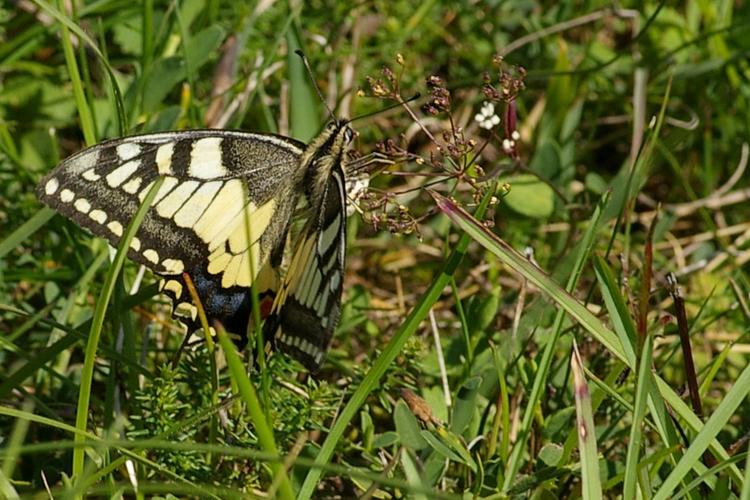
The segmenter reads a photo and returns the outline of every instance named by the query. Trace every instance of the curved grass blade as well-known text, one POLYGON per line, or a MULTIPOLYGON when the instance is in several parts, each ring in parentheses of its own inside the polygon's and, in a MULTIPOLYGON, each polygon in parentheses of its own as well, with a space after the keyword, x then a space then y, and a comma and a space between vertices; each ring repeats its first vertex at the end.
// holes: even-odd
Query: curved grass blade
MULTIPOLYGON (((61 12, 44 0, 33 0, 35 4, 63 25, 67 29, 78 37, 87 44, 96 55, 102 63, 103 67, 108 74, 114 97, 117 111, 119 131, 119 135, 124 134, 127 128, 125 109, 121 92, 112 68, 107 63, 107 59, 92 39, 80 27, 61 12)), ((92 137, 86 136, 87 145, 92 145, 96 142, 93 136, 93 127, 92 130, 92 137)), ((71 75, 71 79, 76 77, 71 75)))
MULTIPOLYGON (((536 409, 544 394, 550 370, 555 354, 555 348, 563 328, 565 313, 563 309, 559 309, 556 314, 552 330, 553 334, 545 346, 539 366, 536 373, 516 441, 513 446, 507 466, 503 483, 503 489, 507 491, 515 479, 520 468, 523 454, 527 447, 528 442, 527 437, 531 431, 533 424, 533 419, 536 414, 536 409)), ((602 216, 602 208, 609 202, 609 195, 604 195, 593 214, 589 225, 581 241, 574 265, 568 278, 565 290, 568 294, 574 290, 582 273, 585 264, 592 250, 599 222, 602 216)), ((525 257, 521 260, 530 267, 530 271, 545 276, 543 272, 534 266, 525 257)), ((515 256, 515 252, 510 249, 510 255, 515 256)))
POLYGON ((441 210, 468 235, 481 244, 507 265, 544 291, 548 295, 586 329, 614 355, 625 363, 629 361, 623 350, 619 340, 616 335, 569 293, 564 290, 544 272, 485 227, 467 212, 447 198, 435 192, 430 192, 441 210))
MULTIPOLYGON (((218 322, 215 326, 219 341, 224 351, 229 369, 233 379, 237 385, 239 392, 245 403, 256 430, 259 441, 265 452, 274 457, 280 456, 276 445, 272 429, 267 420, 254 386, 249 379, 244 365, 237 354, 236 348, 225 332, 222 326, 218 322)), ((270 465, 276 477, 280 478, 279 497, 292 500, 294 496, 286 471, 281 461, 274 461, 270 465)))
MULTIPOLYGON (((130 222, 121 240, 115 257, 107 275, 100 295, 97 302, 86 347, 84 363, 81 375, 81 382, 77 407, 76 422, 76 427, 80 432, 75 434, 75 442, 84 440, 88 422, 89 407, 97 349, 103 326, 105 314, 119 274, 130 246, 130 242, 136 233, 157 193, 163 182, 164 177, 159 177, 149 191, 134 217, 130 222)), ((84 448, 75 448, 73 455, 72 476, 79 479, 84 471, 84 448)))
MULTIPOLYGON (((245 458, 266 462, 281 461, 279 456, 243 447, 201 443, 187 442, 178 440, 156 439, 131 440, 111 439, 102 439, 92 434, 88 434, 88 439, 80 444, 70 441, 49 441, 23 445, 19 447, 19 454, 30 454, 70 449, 80 446, 116 449, 125 456, 131 458, 164 474, 189 486, 198 487, 195 483, 186 480, 176 475, 165 468, 140 456, 141 450, 156 450, 179 451, 220 454, 227 456, 245 458)), ((361 479, 406 491, 428 494, 431 499, 460 500, 460 496, 434 490, 423 485, 411 486, 403 480, 359 468, 353 468, 349 466, 328 464, 322 467, 332 475, 347 476, 361 479)), ((75 428, 60 422, 23 411, 0 406, 0 415, 32 421, 36 423, 75 433, 75 428)), ((102 478, 122 465, 124 457, 120 457, 107 466, 96 472, 102 478)), ((296 458, 298 464, 309 467, 313 466, 313 460, 303 457, 296 458)), ((85 489, 90 493, 96 491, 92 482, 91 489, 85 489)), ((246 494, 240 494, 239 498, 247 498, 246 494)), ((0 448, 0 456, 6 451, 0 448)), ((230 490, 236 497, 236 490, 230 490)), ((62 493, 67 491, 54 490, 62 493)))
MULTIPOLYGON (((115 448, 125 456, 154 469, 177 481, 187 484, 197 489, 198 485, 176 474, 166 467, 144 457, 137 453, 138 448, 134 443, 148 443, 144 441, 107 440, 99 438, 96 434, 86 431, 82 431, 78 428, 50 418, 40 416, 26 411, 0 406, 0 415, 26 420, 74 434, 74 441, 58 442, 50 441, 21 446, 19 448, 19 453, 28 453, 51 450, 56 451, 65 448, 71 448, 75 450, 89 448, 101 448, 106 449, 115 448)), ((84 491, 91 492, 88 487, 89 483, 84 479, 75 484, 75 490, 71 493, 69 489, 65 489, 66 497, 80 497, 84 491)), ((187 446, 192 446, 192 443, 183 443, 187 446)), ((149 444, 144 444, 145 449, 149 444)))

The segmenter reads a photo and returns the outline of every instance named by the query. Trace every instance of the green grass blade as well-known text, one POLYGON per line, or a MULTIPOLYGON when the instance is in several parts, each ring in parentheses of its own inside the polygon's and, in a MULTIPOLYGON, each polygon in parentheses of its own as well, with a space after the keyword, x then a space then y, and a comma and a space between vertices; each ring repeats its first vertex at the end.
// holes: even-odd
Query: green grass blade
MULTIPOLYGON (((236 348, 221 326, 217 325, 216 329, 220 343, 224 351, 230 373, 239 390, 240 395, 244 400, 248 411, 255 427, 259 441, 265 452, 274 457, 280 457, 275 441, 272 428, 266 420, 266 416, 254 387, 247 376, 247 372, 237 353, 236 348)), ((294 496, 286 471, 282 463, 274 460, 270 465, 276 476, 280 480, 279 497, 291 500, 294 496)))
MULTIPOLYGON (((471 239, 468 234, 463 234, 440 272, 385 348, 352 396, 333 425, 314 461, 316 466, 309 471, 298 494, 298 500, 309 500, 322 473, 321 466, 327 464, 348 425, 368 396, 376 387, 389 366, 402 350, 406 342, 418 328, 442 293, 464 256, 471 239)), ((495 190, 490 188, 477 209, 476 213, 478 217, 482 217, 495 190)))
MULTIPOLYGON (((82 41, 86 43, 102 63, 103 67, 107 72, 114 97, 117 111, 119 130, 121 135, 128 129, 127 125, 125 109, 121 92, 114 73, 112 69, 107 63, 107 59, 102 53, 94 41, 77 25, 61 12, 44 0, 33 0, 39 7, 50 15, 62 25, 66 29, 73 33, 82 41)), ((88 145, 92 145, 96 142, 94 137, 85 136, 88 145)), ((71 79, 78 77, 78 70, 71 74, 71 79)))
POLYGON ((7 476, 0 470, 0 496, 5 499, 12 500, 19 499, 20 497, 7 476))
MULTIPOLYGON (((210 369, 211 397, 211 405, 216 408, 219 404, 219 377, 216 359, 216 351, 215 344, 210 329, 207 317, 201 299, 189 274, 184 273, 183 277, 190 296, 198 312, 198 317, 203 330, 209 359, 210 369)), ((212 412, 209 427, 209 434, 208 439, 210 443, 216 442, 218 433, 218 420, 216 414, 212 412)), ((208 461, 211 462, 213 458, 209 457, 208 461)))
MULTIPOLYGON (((132 240, 145 216, 147 211, 157 194, 163 182, 163 177, 160 177, 150 189, 143 202, 130 222, 120 243, 115 257, 107 275, 100 295, 97 302, 86 347, 84 363, 81 375, 81 382, 77 407, 76 422, 76 427, 80 432, 75 435, 75 441, 83 440, 88 422, 89 408, 97 350, 107 308, 115 286, 119 272, 122 267, 132 240)), ((72 476, 80 479, 84 470, 84 448, 75 448, 73 456, 72 476)))
POLYGON ((591 398, 583 370, 583 364, 577 346, 574 341, 571 359, 571 365, 573 374, 576 414, 576 424, 578 435, 580 455, 582 496, 586 500, 600 500, 602 496, 602 488, 600 478, 599 464, 596 437, 596 432, 591 403, 591 398))
MULTIPOLYGON (((548 276, 533 265, 464 210, 440 194, 433 193, 440 207, 460 228, 508 265, 535 284, 546 293, 578 322, 595 338, 600 342, 616 357, 627 364, 628 360, 617 336, 580 303, 566 292, 548 276)), ((681 418, 696 432, 703 430, 702 422, 665 381, 655 375, 656 388, 666 404, 670 405, 676 414, 681 418)), ((717 459, 726 460, 729 456, 720 443, 715 439, 710 442, 710 448, 717 459)), ((735 483, 742 484, 742 475, 736 467, 730 467, 729 471, 735 483)))
POLYGON ((636 366, 635 344, 636 346, 636 328, 627 305, 618 289, 618 287, 611 270, 604 259, 597 256, 594 260, 594 267, 601 292, 614 330, 617 334, 621 344, 628 359, 628 366, 636 366))
MULTIPOLYGON (((534 380, 516 441, 512 449, 510 459, 507 464, 503 485, 504 491, 510 488, 521 466, 522 455, 528 444, 527 437, 531 431, 537 406, 543 397, 551 365, 555 355, 555 349, 560 334, 562 330, 565 313, 561 308, 556 314, 553 327, 553 337, 547 342, 538 368, 535 375, 534 380)), ((600 201, 592 217, 588 228, 581 241, 574 265, 565 288, 568 293, 574 290, 586 262, 591 252, 602 213, 602 208, 609 201, 606 194, 600 201)), ((522 259, 528 263, 528 259, 522 259)), ((537 268, 532 268, 538 272, 537 268)))
POLYGON ((0 243, 0 259, 16 248, 21 247, 24 241, 45 224, 56 214, 53 210, 45 207, 41 209, 26 222, 14 231, 0 243))
MULTIPOLYGON (((116 449, 124 455, 168 475, 170 470, 138 455, 141 450, 164 450, 221 454, 233 457, 245 457, 264 462, 280 461, 279 456, 243 447, 189 442, 178 440, 154 439, 125 440, 115 439, 102 439, 92 434, 88 434, 88 439, 80 444, 70 441, 50 441, 27 444, 19 447, 19 452, 28 454, 50 451, 56 452, 81 446, 96 448, 116 449)), ((329 464, 323 467, 326 471, 339 476, 348 476, 366 479, 372 482, 390 486, 403 490, 428 494, 430 498, 452 500, 460 500, 459 496, 437 491, 422 485, 410 485, 403 480, 357 468, 351 468, 347 466, 329 464)), ((23 419, 73 433, 77 432, 74 427, 49 419, 23 411, 0 406, 0 415, 23 419)), ((299 456, 296 461, 303 466, 313 466, 313 460, 299 456)), ((173 478, 198 488, 195 484, 185 480, 174 474, 170 474, 173 478)), ((88 478, 99 476, 103 470, 99 470, 88 478)), ((5 450, 0 449, 0 458, 5 450)), ((242 494, 240 498, 247 498, 242 494)), ((89 493, 93 490, 85 490, 89 493)))
MULTIPOLYGON (((712 484, 712 479, 730 467, 735 466, 737 463, 746 461, 748 453, 745 452, 734 455, 727 460, 721 462, 702 473, 698 475, 691 481, 684 485, 684 487, 669 498, 676 500, 688 496, 693 492, 703 487, 701 483, 709 484, 714 492, 716 487, 712 484)), ((717 483, 714 478, 713 483, 717 483)))
MULTIPOLYGON (((61 38, 63 50, 72 87, 78 111, 80 126, 84 136, 87 145, 92 145, 96 143, 96 134, 93 116, 84 92, 81 75, 79 71, 77 60, 73 48, 71 40, 70 31, 64 22, 61 26, 61 38)), ((64 11, 64 4, 63 0, 58 0, 57 4, 60 11, 64 11)))
POLYGON ((625 363, 629 362, 619 340, 613 332, 609 329, 582 304, 562 288, 545 273, 489 230, 463 209, 448 199, 436 193, 431 192, 440 209, 469 236, 481 244, 506 264, 545 292, 615 356, 625 363))
POLYGON ((286 32, 288 51, 287 57, 290 91, 290 129, 291 136, 304 142, 308 141, 320 130, 320 119, 316 110, 319 105, 319 100, 315 95, 311 86, 316 84, 311 79, 315 75, 307 75, 302 59, 294 51, 302 48, 297 31, 293 22, 286 32))
MULTIPOLYGON (((419 468, 415 460, 411 455, 411 451, 408 449, 402 449, 400 458, 401 458, 402 467, 407 480, 412 487, 416 488, 423 487, 422 481, 419 472, 419 468)), ((426 495, 419 493, 412 493, 409 497, 418 500, 428 500, 426 495)))
MULTIPOLYGON (((26 411, 0 405, 0 415, 19 419, 23 419, 56 429, 64 431, 74 435, 82 435, 82 441, 95 441, 100 438, 93 433, 86 431, 80 431, 78 428, 57 420, 45 417, 26 411)), ((75 440, 70 447, 78 447, 79 445, 75 440)), ((22 449, 27 450, 30 445, 25 445, 22 449)), ((43 446, 49 446, 45 443, 39 443, 43 446)))
POLYGON ((44 367, 61 353, 69 348, 79 340, 76 335, 66 335, 53 344, 40 351, 36 352, 34 357, 15 371, 0 384, 0 398, 5 398, 14 388, 19 386, 22 382, 44 367))
MULTIPOLYGON (((146 458, 131 450, 147 449, 155 446, 152 440, 126 441, 118 440, 105 440, 90 432, 82 431, 75 427, 56 420, 40 416, 24 410, 0 406, 0 415, 6 416, 29 421, 73 434, 77 438, 70 442, 63 443, 54 441, 37 443, 20 447, 20 453, 28 453, 38 451, 58 451, 63 448, 71 448, 75 450, 88 448, 107 449, 116 449, 126 457, 143 464, 166 475, 172 479, 189 485, 198 490, 198 485, 172 472, 168 468, 146 458)), ((89 478, 83 478, 77 485, 72 494, 70 490, 65 490, 66 498, 73 496, 81 496, 84 491, 91 492, 87 485, 92 484, 89 478)), ((192 446, 190 443, 185 446, 192 446)))
MULTIPOLYGON (((644 343, 640 360, 636 393, 628 447, 626 458, 623 491, 623 498, 636 498, 636 486, 638 478, 638 466, 643 425, 643 421, 647 404, 648 388, 647 381, 651 376, 651 364, 653 337, 649 334, 644 343)), ((642 496, 648 496, 649 492, 643 492, 642 496)))
POLYGON ((747 459, 745 465, 744 484, 741 492, 740 499, 743 500, 750 500, 750 452, 746 452, 747 454, 747 459))
POLYGON ((655 495, 653 500, 661 500, 669 498, 678 485, 701 458, 712 442, 721 431, 737 409, 745 400, 750 390, 750 364, 742 372, 736 381, 695 438, 676 466, 665 480, 655 495))
MULTIPOLYGON (((10 436, 6 437, 3 444, 4 448, 4 454, 1 471, 4 478, 12 478, 18 459, 19 453, 19 449, 23 442, 28 432, 29 424, 28 420, 20 419, 15 420, 10 436)), ((33 407, 33 401, 27 398, 22 404, 23 411, 31 411, 33 407)), ((4 488, 0 488, 1 492, 4 488)))

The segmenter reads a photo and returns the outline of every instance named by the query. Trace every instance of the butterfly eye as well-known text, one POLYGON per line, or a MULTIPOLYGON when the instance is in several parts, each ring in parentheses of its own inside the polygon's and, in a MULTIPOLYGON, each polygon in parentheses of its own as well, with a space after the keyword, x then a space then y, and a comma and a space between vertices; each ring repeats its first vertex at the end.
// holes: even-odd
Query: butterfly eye
POLYGON ((354 137, 354 133, 352 129, 348 127, 345 130, 345 139, 346 143, 350 143, 353 139, 354 137))

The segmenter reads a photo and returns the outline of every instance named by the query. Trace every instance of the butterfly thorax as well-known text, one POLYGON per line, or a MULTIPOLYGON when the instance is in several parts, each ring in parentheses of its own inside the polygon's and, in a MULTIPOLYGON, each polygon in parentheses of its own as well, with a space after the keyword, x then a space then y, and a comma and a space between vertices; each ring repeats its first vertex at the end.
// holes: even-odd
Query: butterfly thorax
POLYGON ((299 173, 304 176, 302 182, 309 207, 319 207, 324 194, 328 180, 335 165, 343 165, 343 157, 353 136, 353 132, 347 120, 339 120, 328 124, 322 132, 308 144, 301 158, 299 173))

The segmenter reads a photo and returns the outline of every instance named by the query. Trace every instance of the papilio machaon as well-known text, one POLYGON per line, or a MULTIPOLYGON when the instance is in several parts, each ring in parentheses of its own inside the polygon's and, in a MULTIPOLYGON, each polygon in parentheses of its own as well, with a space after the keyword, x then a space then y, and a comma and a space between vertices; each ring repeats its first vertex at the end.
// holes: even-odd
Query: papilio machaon
POLYGON ((217 319, 230 331, 244 336, 251 312, 250 284, 255 281, 257 290, 277 289, 270 315, 264 320, 263 335, 312 371, 319 369, 339 317, 345 257, 345 201, 344 154, 354 133, 346 120, 332 122, 307 145, 285 136, 220 130, 192 130, 138 135, 99 143, 66 159, 40 181, 37 191, 39 199, 81 226, 117 245, 128 223, 158 176, 166 177, 128 250, 128 256, 163 277, 163 292, 173 300, 176 315, 187 315, 183 320, 191 331, 200 327, 194 310, 181 273, 188 273, 195 285, 209 320, 217 319), (301 196, 307 203, 308 219, 295 244, 287 272, 276 287, 277 275, 294 212, 301 196), (250 221, 248 235, 245 213, 250 221))

